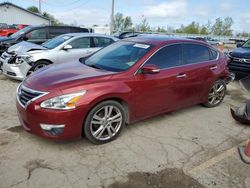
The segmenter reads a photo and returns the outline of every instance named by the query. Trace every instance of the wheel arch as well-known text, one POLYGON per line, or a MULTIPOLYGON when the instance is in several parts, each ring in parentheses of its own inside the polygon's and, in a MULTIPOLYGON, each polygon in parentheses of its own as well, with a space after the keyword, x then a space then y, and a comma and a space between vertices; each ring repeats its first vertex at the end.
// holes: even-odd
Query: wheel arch
POLYGON ((53 62, 47 59, 40 59, 36 61, 31 64, 31 67, 27 72, 26 76, 28 76, 30 71, 35 68, 33 67, 40 62, 44 61, 49 63, 49 65, 53 64, 53 62))
POLYGON ((109 100, 115 101, 121 104, 124 108, 126 117, 125 116, 126 120, 125 118, 125 123, 128 124, 130 123, 130 108, 128 102, 121 97, 115 96, 113 97, 106 97, 98 99, 94 102, 92 103, 90 108, 89 108, 87 113, 86 114, 84 120, 83 118, 82 127, 82 135, 84 135, 84 126, 86 119, 90 112, 94 107, 100 103, 104 102, 105 101, 111 101, 109 100))

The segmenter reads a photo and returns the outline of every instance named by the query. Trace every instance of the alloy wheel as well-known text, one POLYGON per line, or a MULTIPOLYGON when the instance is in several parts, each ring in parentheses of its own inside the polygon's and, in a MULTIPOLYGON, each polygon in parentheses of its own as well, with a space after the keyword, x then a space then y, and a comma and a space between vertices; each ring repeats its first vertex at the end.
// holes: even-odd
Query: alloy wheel
POLYGON ((104 140, 108 140, 115 136, 117 134, 121 127, 123 122, 123 117, 121 111, 115 106, 111 105, 107 105, 105 106, 104 106, 95 113, 94 114, 90 122, 90 131, 93 137, 98 140, 102 141, 104 140))
POLYGON ((208 102, 209 104, 214 106, 215 105, 219 104, 223 99, 224 98, 226 89, 224 84, 219 82, 216 82, 212 88, 209 93, 208 102))

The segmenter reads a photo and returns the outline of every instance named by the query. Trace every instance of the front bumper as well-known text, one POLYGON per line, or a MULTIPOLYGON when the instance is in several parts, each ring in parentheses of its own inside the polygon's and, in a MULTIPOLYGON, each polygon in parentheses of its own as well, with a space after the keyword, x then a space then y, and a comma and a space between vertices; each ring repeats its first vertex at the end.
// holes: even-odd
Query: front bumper
POLYGON ((23 80, 26 76, 31 67, 27 62, 25 62, 17 66, 14 64, 10 64, 8 63, 4 60, 0 58, 0 62, 2 62, 2 67, 1 65, 2 73, 5 75, 11 78, 18 80, 23 80))
POLYGON ((233 62, 233 61, 229 63, 228 66, 230 71, 235 73, 239 73, 250 74, 250 63, 245 63, 233 62))
POLYGON ((21 124, 26 131, 34 134, 39 136, 55 140, 63 140, 80 139, 82 136, 82 129, 85 116, 87 113, 87 108, 81 106, 81 107, 71 110, 53 110, 43 109, 40 107, 40 103, 35 101, 29 104, 26 108, 21 105, 17 100, 16 104, 19 120, 21 124), (50 129, 41 128, 45 126, 43 125, 55 126, 55 129, 50 129))

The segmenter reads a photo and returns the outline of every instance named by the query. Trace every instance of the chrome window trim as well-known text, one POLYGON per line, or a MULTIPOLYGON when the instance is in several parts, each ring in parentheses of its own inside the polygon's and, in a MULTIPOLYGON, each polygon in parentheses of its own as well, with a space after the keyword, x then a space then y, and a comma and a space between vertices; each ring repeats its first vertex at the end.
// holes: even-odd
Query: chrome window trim
POLYGON ((48 94, 50 92, 44 92, 31 89, 24 86, 23 83, 20 83, 18 87, 17 86, 16 94, 16 98, 18 102, 22 107, 26 109, 27 108, 29 104, 38 99, 48 94), (21 87, 28 91, 32 93, 40 93, 42 94, 30 100, 25 104, 27 105, 23 105, 19 99, 19 91, 20 87, 21 87))
MULTIPOLYGON (((180 44, 180 45, 185 44, 193 44, 198 45, 196 44, 206 47, 211 50, 215 50, 217 53, 217 58, 212 60, 200 62, 189 64, 176 66, 165 68, 160 68, 160 70, 165 70, 174 68, 178 67, 182 67, 191 65, 200 64, 207 63, 212 61, 216 61, 218 60, 220 56, 220 52, 218 52, 218 50, 207 45, 198 43, 186 42, 188 43, 184 42, 177 42, 179 43, 174 43, 165 45, 156 50, 153 54, 150 55, 150 57, 148 57, 142 65, 135 71, 134 75, 138 74, 138 73, 141 69, 149 60, 149 59, 159 51, 164 48, 170 46, 180 44)), ((210 55, 210 52, 209 53, 210 55)))

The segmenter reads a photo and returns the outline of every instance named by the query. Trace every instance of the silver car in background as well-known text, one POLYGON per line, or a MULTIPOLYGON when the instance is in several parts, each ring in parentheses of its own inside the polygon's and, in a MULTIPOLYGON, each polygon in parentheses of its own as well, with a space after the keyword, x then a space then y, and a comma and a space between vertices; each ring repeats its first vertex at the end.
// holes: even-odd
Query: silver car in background
POLYGON ((112 36, 102 35, 90 33, 71 33, 58 36, 46 42, 41 45, 35 45, 25 42, 17 44, 11 47, 0 57, 0 61, 2 64, 2 70, 3 74, 9 77, 13 78, 17 80, 22 80, 33 72, 48 65, 60 63, 75 62, 80 60, 78 59, 88 56, 104 47, 109 45, 118 40, 112 36))

